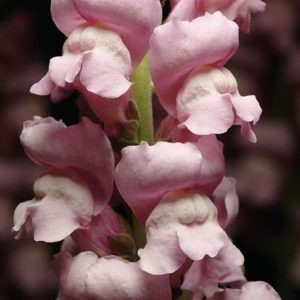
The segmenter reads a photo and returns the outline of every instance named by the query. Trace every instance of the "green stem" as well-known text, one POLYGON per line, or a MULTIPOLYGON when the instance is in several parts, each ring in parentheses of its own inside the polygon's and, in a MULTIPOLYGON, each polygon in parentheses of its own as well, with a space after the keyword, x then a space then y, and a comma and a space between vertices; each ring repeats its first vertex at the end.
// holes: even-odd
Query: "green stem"
POLYGON ((149 62, 148 55, 146 55, 136 70, 133 74, 131 79, 133 83, 131 90, 132 96, 138 107, 140 120, 139 121, 138 134, 139 142, 146 141, 150 144, 154 144, 153 129, 152 101, 152 91, 150 74, 149 69, 149 62))

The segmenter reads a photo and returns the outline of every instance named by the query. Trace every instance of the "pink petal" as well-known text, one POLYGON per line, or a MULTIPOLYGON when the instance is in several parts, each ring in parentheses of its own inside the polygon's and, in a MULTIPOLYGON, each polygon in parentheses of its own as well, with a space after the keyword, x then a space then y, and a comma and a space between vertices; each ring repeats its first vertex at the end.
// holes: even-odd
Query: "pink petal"
POLYGON ((54 82, 52 81, 50 77, 49 72, 47 72, 47 73, 40 81, 36 83, 30 88, 30 92, 33 94, 44 96, 51 94, 52 91, 54 90, 55 86, 54 82))
POLYGON ((81 15, 78 11, 75 4, 74 5, 74 0, 52 0, 51 3, 51 12, 53 20, 58 28, 66 35, 70 35, 73 30, 77 27, 85 23, 86 21, 81 15))
MULTIPOLYGON (((180 115, 179 119, 192 133, 199 135, 219 134, 224 133, 230 128, 233 123, 234 117, 232 109, 231 98, 229 94, 217 96, 213 95, 205 96, 200 96, 198 100, 196 96, 193 100, 198 101, 196 105, 191 105, 191 107, 184 107, 184 108, 184 112, 187 116, 186 120, 182 120, 182 118, 180 115)), ((183 108, 177 107, 179 115, 181 110, 183 110, 183 108)))
MULTIPOLYGON (((127 92, 131 85, 131 84, 128 80, 131 65, 130 62, 130 57, 128 56, 129 60, 125 66, 126 61, 122 61, 122 65, 121 61, 116 59, 116 55, 112 55, 113 51, 107 53, 106 51, 101 51, 97 48, 92 51, 88 51, 83 54, 82 67, 80 74, 80 81, 83 85, 88 91, 103 97, 108 98, 117 98, 127 92)), ((120 53, 120 50, 116 50, 116 53, 120 53)))
POLYGON ((244 121, 240 120, 237 122, 235 122, 239 125, 241 125, 241 133, 242 137, 243 137, 253 143, 256 143, 257 141, 256 135, 255 134, 252 129, 250 124, 244 121))
POLYGON ((217 255, 217 254, 223 246, 226 238, 226 234, 217 223, 212 223, 208 222, 200 226, 198 224, 191 226, 180 226, 177 231, 180 247, 187 256, 193 260, 201 260, 206 255, 213 257, 217 255))
POLYGON ((176 189, 191 187, 198 184, 201 189, 215 187, 220 181, 224 172, 224 162, 221 148, 215 138, 211 137, 206 140, 200 140, 198 144, 186 143, 176 143, 158 142, 153 147, 144 142, 138 146, 131 146, 127 147, 122 150, 122 158, 116 169, 116 184, 122 196, 140 220, 144 222, 151 211, 166 192, 176 189), (205 153, 203 156, 202 151, 205 153))
POLYGON ((204 192, 211 193, 221 181, 224 175, 225 169, 225 163, 223 153, 223 144, 213 135, 208 136, 204 136, 198 139, 197 146, 203 157, 203 162, 202 162, 197 184, 196 186, 200 191, 204 192))
MULTIPOLYGON (((226 241, 224 246, 218 254, 217 258, 217 262, 218 261, 225 265, 232 266, 242 266, 244 263, 244 257, 240 250, 235 246, 229 238, 226 241)), ((211 260, 212 263, 216 261, 212 260, 211 260)), ((220 270, 222 268, 219 268, 219 272, 220 270)), ((221 276, 224 278, 224 275, 221 276)))
POLYGON ((185 255, 180 249, 176 232, 177 224, 176 216, 174 213, 174 208, 173 201, 177 197, 174 192, 165 195, 161 202, 157 205, 151 213, 146 222, 147 243, 144 249, 140 249, 138 252, 140 259, 139 263, 142 270, 154 275, 172 273, 179 269, 185 260, 185 255))
POLYGON ((200 286, 205 279, 205 263, 206 263, 205 259, 200 261, 194 261, 188 270, 184 275, 184 279, 180 289, 182 289, 191 291, 194 294, 199 290, 200 286))
POLYGON ((141 269, 148 273, 155 275, 165 274, 169 274, 174 272, 179 269, 184 262, 186 257, 179 247, 177 236, 175 231, 162 230, 158 230, 152 234, 147 235, 147 244, 144 248, 139 250, 138 254, 140 258, 139 264, 141 269))
POLYGON ((239 95, 237 95, 232 98, 232 102, 236 112, 237 116, 241 119, 246 122, 253 122, 255 125, 258 121, 262 112, 262 110, 255 96, 249 96, 243 97, 239 95))
POLYGON ((108 139, 99 126, 93 123, 88 118, 83 118, 80 124, 67 127, 62 123, 50 118, 43 119, 35 117, 34 121, 28 121, 24 123, 24 128, 20 137, 23 146, 26 152, 31 159, 39 164, 56 169, 72 168, 89 186, 95 200, 95 214, 99 213, 105 206, 109 200, 112 192, 113 182, 113 174, 114 160, 111 145, 108 139))
POLYGON ((196 19, 191 22, 182 22, 175 20, 160 26, 156 28, 150 41, 150 61, 151 73, 157 94, 163 106, 172 116, 176 117, 176 107, 175 102, 176 96, 186 78, 193 69, 205 65, 224 65, 236 51, 238 44, 238 28, 235 23, 230 21, 220 13, 217 12, 212 15, 208 14, 202 17, 196 19))
POLYGON ((92 252, 83 252, 73 258, 66 254, 62 254, 56 258, 56 267, 60 274, 60 293, 63 299, 86 299, 103 300, 107 299, 116 300, 139 299, 151 300, 154 299, 171 299, 171 291, 167 276, 154 276, 146 273, 140 270, 137 263, 127 261, 115 256, 110 256, 99 258, 92 252))
POLYGON ((206 255, 211 257, 215 257, 219 252, 225 243, 228 238, 226 234, 220 226, 217 221, 217 211, 215 207, 210 200, 210 199, 204 196, 198 196, 198 202, 201 208, 208 210, 208 217, 201 224, 201 222, 189 224, 179 224, 177 228, 177 233, 180 246, 182 250, 187 256, 193 260, 201 260, 206 255))
POLYGON ((34 235, 35 241, 56 242, 62 240, 72 233, 76 229, 87 225, 93 213, 93 198, 86 186, 69 178, 55 175, 45 175, 35 182, 34 189, 37 199, 20 204, 17 208, 14 217, 15 225, 13 230, 18 232, 25 223, 27 218, 30 218, 34 235))
POLYGON ((64 87, 63 88, 58 86, 54 83, 50 77, 50 75, 49 70, 44 77, 38 82, 33 85, 30 89, 30 93, 42 96, 51 95, 51 100, 54 102, 58 102, 68 97, 72 92, 72 87, 64 85, 64 87))
POLYGON ((50 60, 49 67, 49 75, 52 81, 53 82, 59 87, 65 88, 68 83, 72 83, 74 82, 76 77, 79 73, 81 68, 82 59, 82 55, 77 53, 76 54, 68 53, 67 53, 62 56, 56 57, 55 57, 50 60))
POLYGON ((32 229, 32 225, 30 221, 29 222, 27 218, 29 214, 28 213, 27 208, 36 203, 35 199, 27 201, 21 203, 16 207, 13 218, 14 224, 14 225, 12 229, 13 232, 17 232, 16 238, 20 238, 24 232, 30 232, 32 229))
POLYGON ((233 123, 234 119, 231 97, 230 93, 232 89, 236 89, 236 80, 225 71, 227 69, 211 68, 207 68, 207 67, 202 70, 194 71, 189 77, 180 91, 177 96, 177 117, 180 123, 184 123, 181 126, 185 125, 192 133, 199 135, 218 134, 226 132, 233 123))
POLYGON ((239 200, 236 191, 236 183, 234 179, 229 177, 224 177, 222 181, 216 189, 213 194, 214 203, 218 209, 218 220, 220 224, 223 228, 227 226, 234 220, 238 212, 239 208, 239 200))

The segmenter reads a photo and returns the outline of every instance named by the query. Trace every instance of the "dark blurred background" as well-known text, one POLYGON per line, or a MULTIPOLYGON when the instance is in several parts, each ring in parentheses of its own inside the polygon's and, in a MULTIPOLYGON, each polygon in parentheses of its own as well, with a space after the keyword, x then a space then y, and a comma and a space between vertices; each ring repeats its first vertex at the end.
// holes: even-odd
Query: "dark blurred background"
MULTIPOLYGON (((230 229, 235 242, 245 255, 246 276, 250 280, 263 280, 269 282, 279 292, 283 299, 292 300, 300 299, 300 180, 299 171, 300 89, 300 0, 269 0, 265 13, 253 16, 250 35, 241 33, 240 47, 237 53, 227 66, 237 78, 241 95, 256 95, 263 109, 261 120, 254 128, 258 138, 258 144, 251 144, 239 138, 238 129, 234 129, 221 138, 225 145, 225 153, 227 160, 227 172, 236 178, 241 207, 238 218, 230 229)), ((13 219, 13 211, 18 203, 33 198, 32 187, 35 178, 43 171, 26 158, 18 139, 24 120, 31 119, 33 115, 53 116, 57 119, 62 119, 68 124, 75 123, 78 119, 74 96, 61 103, 52 105, 48 97, 37 97, 28 92, 31 85, 40 79, 47 70, 49 59, 60 54, 65 37, 56 28, 50 17, 50 0, 0 0, 0 172, 0 300, 21 299, 39 300, 55 299, 57 291, 57 281, 49 265, 54 253, 58 252, 60 246, 32 242, 32 236, 18 241, 14 239, 11 230, 13 219)), ((169 12, 168 1, 164 7, 165 15, 169 12)))

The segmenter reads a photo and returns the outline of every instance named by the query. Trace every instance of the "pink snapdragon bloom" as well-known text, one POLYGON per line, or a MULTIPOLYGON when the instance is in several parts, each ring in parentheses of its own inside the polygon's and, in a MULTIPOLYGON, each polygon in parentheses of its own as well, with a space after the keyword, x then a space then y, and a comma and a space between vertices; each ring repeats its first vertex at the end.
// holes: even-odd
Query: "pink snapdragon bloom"
POLYGON ((61 254, 56 257, 55 265, 56 269, 60 276, 60 285, 59 300, 66 300, 84 299, 103 300, 107 299, 114 300, 125 300, 129 299, 136 300, 143 300, 162 299, 171 300, 171 291, 168 279, 168 276, 154 276, 140 270, 138 264, 134 262, 129 262, 117 256, 108 256, 100 258, 92 252, 83 252, 75 257, 72 257, 66 253, 61 254))
POLYGON ((128 50, 117 33, 95 26, 82 26, 75 29, 68 38, 64 44, 62 56, 55 57, 50 60, 49 69, 48 73, 39 82, 32 86, 31 93, 42 95, 47 95, 51 93, 53 100, 61 100, 65 95, 67 91, 78 90, 82 93, 89 105, 97 115, 107 126, 116 122, 121 122, 126 120, 125 109, 129 100, 129 95, 124 95, 130 87, 129 77, 132 70, 130 54, 128 50))
POLYGON ((116 176, 116 184, 122 196, 141 222, 145 222, 150 213, 166 193, 175 190, 187 188, 193 188, 202 193, 212 192, 221 181, 224 174, 224 167, 223 147, 222 143, 217 140, 215 136, 201 137, 196 143, 177 143, 159 142, 150 147, 145 141, 137 146, 128 146, 122 150, 122 158, 115 170, 116 176))
POLYGON ((191 20, 199 16, 203 15, 207 12, 212 13, 217 11, 221 11, 228 19, 233 20, 238 24, 242 31, 249 32, 251 16, 252 13, 264 12, 266 5, 263 1, 259 0, 180 0, 178 1, 174 1, 173 5, 176 5, 169 17, 169 19, 176 18, 183 20, 191 20))
POLYGON ((63 48, 63 55, 50 59, 49 71, 39 82, 32 86, 31 92, 40 95, 46 95, 51 94, 53 100, 59 100, 75 88, 81 92, 91 108, 95 113, 105 124, 107 133, 112 136, 117 134, 118 130, 117 125, 127 120, 126 110, 130 97, 128 91, 131 85, 129 78, 132 72, 142 59, 149 47, 149 39, 155 27, 161 23, 162 13, 160 2, 156 0, 132 1, 125 0, 121 1, 110 1, 104 0, 98 1, 76 0, 53 0, 51 4, 52 16, 59 29, 68 36, 63 48))
POLYGON ((177 119, 181 128, 186 127, 192 134, 201 135, 220 134, 225 132, 233 125, 241 125, 241 132, 243 136, 251 141, 255 142, 256 138, 248 122, 256 123, 260 117, 261 109, 255 97, 251 96, 242 97, 238 92, 236 80, 229 70, 222 67, 234 53, 238 45, 238 28, 233 22, 228 20, 221 13, 217 12, 212 15, 207 14, 190 22, 182 22, 175 20, 158 27, 151 38, 151 58, 150 62, 153 81, 160 101, 163 106, 171 116, 177 119), (172 48, 168 47, 172 41, 172 48))
POLYGON ((254 281, 252 282, 247 282, 247 283, 243 285, 241 289, 233 289, 227 288, 223 291, 225 292, 217 293, 212 297, 207 299, 210 300, 254 300, 252 299, 261 300, 280 300, 281 298, 277 292, 267 283, 262 281, 254 281))
MULTIPOLYGON (((142 269, 152 274, 162 274, 174 272, 182 265, 187 257, 193 260, 201 260, 206 255, 213 257, 217 255, 228 239, 226 234, 218 222, 217 209, 213 203, 208 197, 222 180, 224 172, 224 166, 222 146, 214 136, 201 137, 197 143, 176 143, 158 142, 155 146, 150 146, 144 143, 138 146, 130 146, 123 149, 122 158, 116 169, 116 183, 121 194, 127 203, 141 222, 145 222, 147 241, 146 247, 137 251, 141 259, 139 263, 142 269)), ((228 192, 219 192, 225 194, 228 192)))
POLYGON ((243 256, 239 250, 235 247, 229 239, 228 239, 225 245, 216 257, 212 258, 206 256, 203 260, 194 262, 186 273, 181 288, 184 290, 188 290, 192 292, 193 296, 192 300, 202 299, 204 297, 211 297, 217 292, 225 290, 219 287, 219 285, 224 284, 232 286, 239 287, 246 282, 242 267, 244 260, 243 256))
POLYGON ((67 127, 62 123, 51 118, 44 119, 36 117, 33 121, 24 122, 24 128, 20 138, 24 148, 29 157, 35 162, 48 168, 47 172, 38 179, 34 185, 35 199, 19 204, 15 211, 14 220, 15 225, 13 229, 20 234, 24 231, 34 230, 35 241, 55 242, 63 239, 77 229, 88 225, 93 215, 100 213, 106 206, 112 193, 114 172, 114 159, 110 142, 99 126, 93 123, 88 118, 83 118, 80 124, 67 127))

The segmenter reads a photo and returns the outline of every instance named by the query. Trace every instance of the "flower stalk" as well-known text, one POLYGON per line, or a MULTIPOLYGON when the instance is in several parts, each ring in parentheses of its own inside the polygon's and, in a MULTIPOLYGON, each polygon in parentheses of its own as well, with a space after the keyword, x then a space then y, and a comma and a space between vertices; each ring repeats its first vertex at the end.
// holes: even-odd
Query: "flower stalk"
POLYGON ((147 141, 150 145, 154 144, 153 129, 152 99, 152 94, 151 79, 149 69, 149 59, 148 55, 146 55, 132 76, 133 86, 132 84, 131 93, 133 98, 137 105, 140 117, 138 131, 138 136, 139 142, 143 141, 147 141))

